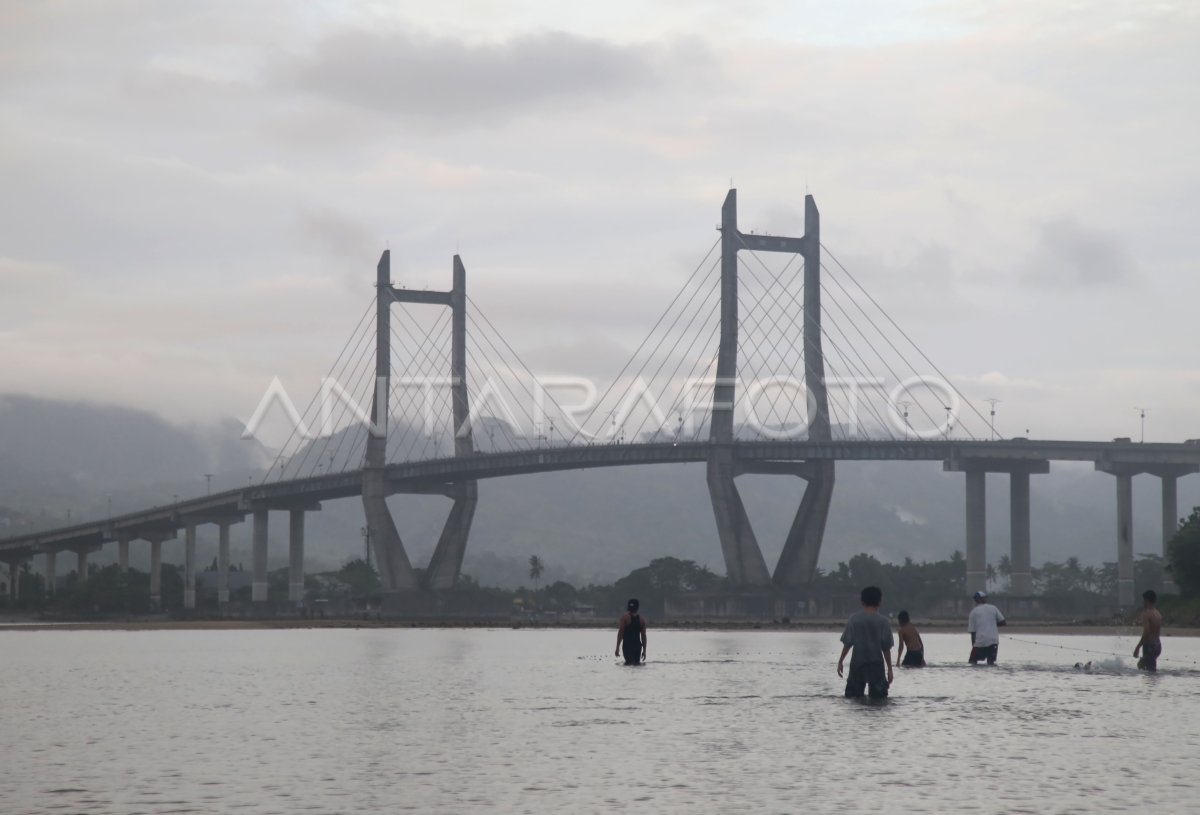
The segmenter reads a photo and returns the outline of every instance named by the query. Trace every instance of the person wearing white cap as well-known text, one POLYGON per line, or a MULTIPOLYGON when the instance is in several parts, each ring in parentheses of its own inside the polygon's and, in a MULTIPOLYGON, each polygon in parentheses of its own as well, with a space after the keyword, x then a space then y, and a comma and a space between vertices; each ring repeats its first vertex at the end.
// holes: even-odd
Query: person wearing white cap
POLYGON ((988 665, 995 665, 998 651, 999 637, 998 627, 1006 625, 1006 619, 997 607, 987 602, 987 592, 976 591, 973 596, 975 606, 969 614, 968 623, 968 631, 971 637, 972 647, 969 662, 974 665, 984 658, 988 665))

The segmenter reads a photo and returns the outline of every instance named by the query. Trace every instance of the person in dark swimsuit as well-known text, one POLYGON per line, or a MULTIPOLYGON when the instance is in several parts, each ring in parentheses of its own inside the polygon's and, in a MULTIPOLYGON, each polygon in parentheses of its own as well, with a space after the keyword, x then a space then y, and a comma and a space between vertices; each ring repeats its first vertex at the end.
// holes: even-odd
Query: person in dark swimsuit
POLYGON ((621 617, 617 640, 617 645, 615 656, 621 656, 623 650, 626 665, 638 665, 645 659, 647 639, 645 620, 638 615, 639 603, 638 599, 630 599, 627 604, 627 613, 621 617))
POLYGON ((1162 652, 1161 631, 1163 619, 1161 613, 1156 609, 1157 594, 1152 590, 1147 590, 1143 593, 1144 607, 1141 617, 1143 627, 1142 636, 1134 650, 1133 656, 1138 659, 1137 668, 1150 672, 1157 672, 1157 661, 1162 652))
POLYGON ((896 657, 898 666, 911 667, 925 667, 923 642, 907 611, 900 611, 898 615, 899 628, 898 633, 899 644, 896 657))

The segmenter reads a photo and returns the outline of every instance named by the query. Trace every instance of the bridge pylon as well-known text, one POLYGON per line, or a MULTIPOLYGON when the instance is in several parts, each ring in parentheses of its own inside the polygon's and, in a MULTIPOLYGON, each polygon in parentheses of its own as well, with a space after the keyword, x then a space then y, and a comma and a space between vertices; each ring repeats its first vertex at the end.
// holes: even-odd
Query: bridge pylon
POLYGON ((384 593, 395 593, 425 588, 451 588, 458 579, 478 496, 477 483, 473 480, 446 484, 434 491, 447 495, 453 503, 422 584, 408 557, 386 501, 390 489, 385 476, 391 378, 391 304, 397 302, 442 305, 452 310, 451 391, 455 456, 470 456, 474 451, 469 421, 469 401, 466 376, 466 307, 465 268, 458 254, 453 257, 453 286, 450 292, 398 289, 390 282, 390 250, 384 250, 377 268, 376 368, 375 390, 372 402, 372 428, 368 437, 363 470, 362 501, 384 593))
POLYGON ((805 235, 801 238, 744 234, 738 231, 736 189, 729 190, 722 207, 720 341, 710 431, 712 448, 707 465, 707 480, 728 577, 735 586, 745 588, 794 588, 810 583, 814 576, 832 497, 835 469, 832 460, 801 464, 780 462, 780 467, 755 468, 755 471, 799 475, 808 483, 772 579, 735 482, 737 475, 751 471, 738 465, 734 457, 738 330, 738 250, 743 249, 800 254, 804 259, 804 317, 802 331, 809 441, 830 441, 831 435, 821 336, 819 211, 811 194, 805 197, 805 235))

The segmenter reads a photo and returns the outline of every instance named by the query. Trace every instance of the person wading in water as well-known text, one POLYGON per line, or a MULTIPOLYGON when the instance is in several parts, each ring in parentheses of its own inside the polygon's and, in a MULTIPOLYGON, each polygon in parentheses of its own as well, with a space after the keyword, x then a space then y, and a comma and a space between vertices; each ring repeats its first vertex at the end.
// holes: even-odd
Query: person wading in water
POLYGON ((645 659, 647 638, 646 633, 646 622, 638 615, 639 603, 638 599, 630 599, 627 604, 628 612, 621 617, 617 640, 616 656, 620 656, 623 648, 626 665, 638 665, 645 659))

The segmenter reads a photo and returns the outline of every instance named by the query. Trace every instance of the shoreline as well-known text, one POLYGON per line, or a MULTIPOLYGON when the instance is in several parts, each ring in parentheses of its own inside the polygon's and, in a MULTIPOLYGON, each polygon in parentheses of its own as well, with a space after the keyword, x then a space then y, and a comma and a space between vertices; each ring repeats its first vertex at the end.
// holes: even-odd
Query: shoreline
MULTIPOLYGON (((557 630, 614 629, 616 621, 578 621, 567 623, 555 623, 486 619, 316 619, 208 619, 174 620, 163 619, 72 621, 59 622, 31 619, 0 620, 0 632, 97 631, 208 631, 330 629, 464 629, 557 630)), ((700 621, 671 621, 651 625, 659 631, 836 633, 842 630, 844 620, 817 620, 787 624, 765 622, 704 620, 700 621)), ((1134 624, 1078 623, 1055 621, 1027 621, 1006 625, 1002 632, 1015 635, 1090 636, 1137 636, 1140 628, 1134 624)), ((926 621, 920 627, 923 633, 965 633, 965 621, 926 621)), ((1164 628, 1163 638, 1200 637, 1200 628, 1194 627, 1164 628)))

